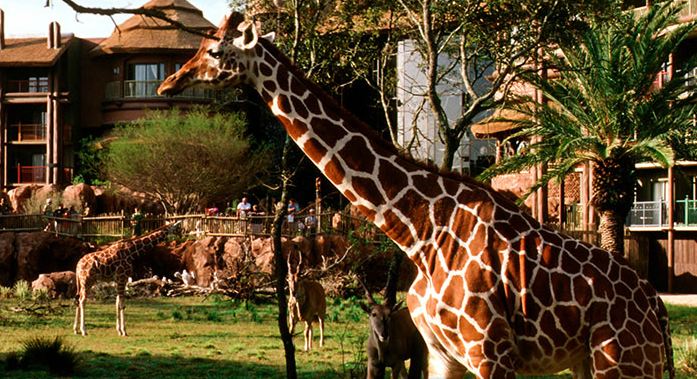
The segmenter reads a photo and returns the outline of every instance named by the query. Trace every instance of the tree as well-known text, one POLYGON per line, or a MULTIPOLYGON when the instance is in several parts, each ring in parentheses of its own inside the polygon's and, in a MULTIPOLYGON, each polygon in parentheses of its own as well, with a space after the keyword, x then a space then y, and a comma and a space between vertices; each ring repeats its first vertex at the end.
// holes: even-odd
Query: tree
POLYGON ((438 132, 437 138, 445 146, 440 168, 448 170, 452 168, 455 154, 473 123, 487 111, 496 108, 505 97, 517 75, 528 70, 534 70, 539 50, 546 46, 564 44, 575 39, 575 34, 586 29, 588 19, 600 17, 611 17, 619 8, 616 1, 610 0, 567 1, 527 0, 464 0, 456 2, 445 0, 397 0, 404 15, 397 27, 407 30, 422 61, 425 78, 422 88, 403 88, 413 96, 423 98, 422 106, 415 113, 426 112, 431 115, 438 132), (453 87, 452 92, 461 94, 462 106, 456 115, 446 113, 445 96, 441 89, 447 84, 453 87))
POLYGON ((211 113, 204 107, 182 114, 177 110, 149 113, 146 118, 121 126, 113 131, 114 140, 109 146, 106 158, 107 176, 113 182, 150 195, 162 202, 167 211, 181 213, 198 210, 201 206, 227 201, 239 196, 263 178, 267 170, 268 155, 264 147, 253 149, 245 135, 246 122, 239 113, 211 113))
MULTIPOLYGON (((502 161, 482 174, 482 178, 487 179, 501 173, 515 172, 547 162, 551 164, 549 171, 533 187, 530 192, 546 184, 553 178, 562 179, 580 165, 588 164, 592 166, 594 180, 590 202, 600 214, 601 247, 616 254, 623 254, 623 226, 632 204, 636 182, 635 163, 648 159, 666 166, 672 166, 676 149, 682 149, 677 143, 688 141, 685 137, 693 128, 697 97, 694 86, 689 86, 683 75, 675 75, 659 88, 653 84, 670 56, 695 28, 695 23, 674 26, 682 4, 672 5, 668 2, 653 5, 645 15, 636 19, 629 13, 616 22, 596 24, 582 37, 580 46, 563 48, 560 54, 550 53, 550 65, 560 72, 560 79, 547 80, 541 75, 525 75, 524 80, 541 91, 548 101, 540 104, 530 97, 515 99, 513 109, 527 117, 515 121, 522 129, 510 138, 525 138, 533 141, 525 151, 502 161)), ((695 58, 678 64, 676 72, 687 72, 696 67, 695 58)))

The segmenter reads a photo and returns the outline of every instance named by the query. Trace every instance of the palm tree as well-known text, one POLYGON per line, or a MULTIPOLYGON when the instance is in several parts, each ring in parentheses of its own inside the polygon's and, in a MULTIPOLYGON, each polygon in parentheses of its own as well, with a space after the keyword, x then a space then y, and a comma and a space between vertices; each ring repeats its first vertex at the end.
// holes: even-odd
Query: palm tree
MULTIPOLYGON (((550 53, 549 63, 559 75, 558 79, 549 80, 540 75, 527 75, 524 80, 542 92, 546 100, 542 105, 529 98, 515 98, 510 107, 526 117, 508 121, 519 124, 521 130, 509 138, 524 138, 533 141, 520 154, 505 159, 482 174, 481 179, 489 179, 501 173, 516 172, 542 164, 549 164, 549 170, 531 189, 529 194, 554 179, 560 180, 582 165, 591 163, 594 180, 590 202, 600 214, 601 247, 616 254, 623 254, 623 229, 625 220, 631 208, 636 181, 635 163, 646 160, 657 161, 665 167, 673 165, 677 142, 685 141, 680 137, 694 127, 695 101, 697 95, 684 76, 676 75, 659 88, 653 82, 665 68, 670 56, 695 28, 694 23, 675 26, 681 3, 674 5, 667 2, 653 5, 646 14, 636 18, 630 13, 621 16, 616 22, 593 26, 581 37, 578 45, 550 53)), ((690 72, 697 63, 693 58, 676 68, 676 72, 690 72)))

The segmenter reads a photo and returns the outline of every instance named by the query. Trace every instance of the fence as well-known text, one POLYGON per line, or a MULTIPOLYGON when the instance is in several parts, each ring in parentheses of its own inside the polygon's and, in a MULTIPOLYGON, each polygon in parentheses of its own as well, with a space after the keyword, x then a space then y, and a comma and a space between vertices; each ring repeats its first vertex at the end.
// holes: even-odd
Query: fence
MULTIPOLYGON (((24 232, 45 230, 64 236, 70 236, 83 239, 106 238, 123 238, 132 236, 132 228, 129 217, 123 214, 89 217, 80 216, 68 218, 39 215, 0 215, 0 231, 24 232)), ((274 216, 229 217, 225 216, 208 216, 204 214, 171 215, 170 216, 146 217, 140 222, 143 234, 163 226, 168 221, 180 221, 185 234, 197 236, 226 236, 231 237, 270 236, 274 216)), ((385 236, 372 224, 344 213, 323 213, 318 216, 317 227, 309 228, 304 225, 305 216, 299 215, 293 223, 284 222, 282 234, 287 237, 333 232, 346 235, 350 233, 374 240, 385 236)))

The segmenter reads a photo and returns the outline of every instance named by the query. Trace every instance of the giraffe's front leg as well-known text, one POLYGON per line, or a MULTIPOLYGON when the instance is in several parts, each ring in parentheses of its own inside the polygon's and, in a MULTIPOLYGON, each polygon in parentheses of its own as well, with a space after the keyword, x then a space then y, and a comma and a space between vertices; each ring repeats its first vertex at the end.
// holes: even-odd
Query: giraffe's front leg
POLYGON ((119 285, 117 289, 116 304, 116 325, 117 333, 121 336, 127 336, 125 326, 125 320, 124 311, 125 307, 124 303, 125 289, 125 285, 119 285))

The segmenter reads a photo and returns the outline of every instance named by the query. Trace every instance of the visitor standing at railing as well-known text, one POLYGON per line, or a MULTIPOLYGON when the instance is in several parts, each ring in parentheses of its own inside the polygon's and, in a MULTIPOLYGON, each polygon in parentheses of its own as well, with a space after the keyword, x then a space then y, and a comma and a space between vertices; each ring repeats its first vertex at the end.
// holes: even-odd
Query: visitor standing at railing
POLYGON ((42 213, 45 217, 45 219, 47 223, 44 229, 44 231, 50 231, 52 230, 54 225, 53 223, 48 217, 52 216, 52 199, 47 197, 45 205, 42 208, 42 213))
POLYGON ((244 195, 239 203, 238 202, 237 209, 237 217, 243 218, 247 216, 248 212, 250 212, 250 211, 252 207, 250 203, 248 202, 248 198, 244 195))
POLYGON ((288 200, 287 214, 288 230, 291 234, 295 233, 296 229, 295 218, 299 210, 299 206, 295 200, 292 198, 288 200))
POLYGON ((142 232, 142 225, 143 215, 140 211, 138 207, 136 207, 133 214, 131 215, 131 219, 130 221, 132 229, 132 235, 135 236, 139 236, 142 232))

